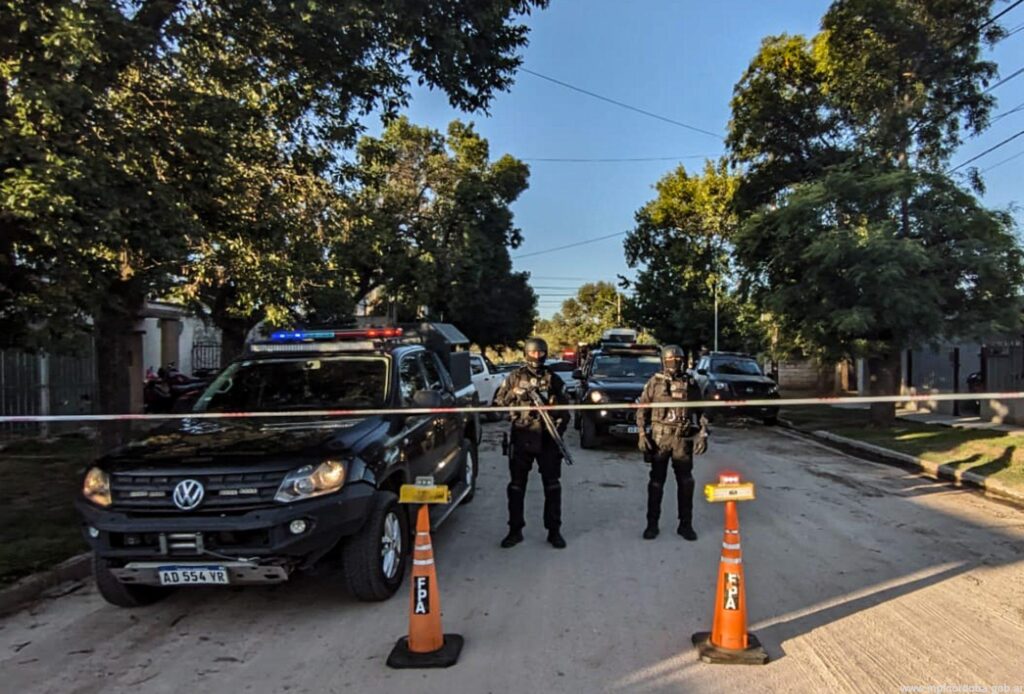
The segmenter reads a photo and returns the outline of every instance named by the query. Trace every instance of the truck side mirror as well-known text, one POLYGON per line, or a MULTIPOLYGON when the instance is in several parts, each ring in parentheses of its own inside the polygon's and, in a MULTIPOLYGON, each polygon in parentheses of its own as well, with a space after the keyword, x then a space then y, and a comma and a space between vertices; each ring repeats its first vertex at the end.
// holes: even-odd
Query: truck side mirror
POLYGON ((703 376, 707 375, 707 370, 703 368, 696 369, 696 373, 703 376))
POLYGON ((575 369, 572 374, 572 378, 579 380, 583 380, 584 376, 582 370, 578 369, 575 369))
POLYGON ((442 406, 442 395, 438 390, 417 390, 413 395, 412 401, 414 406, 420 408, 438 408, 442 406))

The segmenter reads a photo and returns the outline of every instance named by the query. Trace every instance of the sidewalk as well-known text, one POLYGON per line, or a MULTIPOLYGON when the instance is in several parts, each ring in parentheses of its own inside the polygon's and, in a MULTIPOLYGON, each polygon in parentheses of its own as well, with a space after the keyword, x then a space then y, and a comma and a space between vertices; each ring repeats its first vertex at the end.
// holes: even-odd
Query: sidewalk
POLYGON ((975 416, 954 417, 941 414, 900 410, 893 426, 880 428, 869 425, 868 405, 857 408, 847 405, 829 407, 793 406, 784 409, 780 417, 780 423, 804 434, 841 447, 862 452, 875 459, 890 460, 905 465, 911 465, 930 475, 981 488, 991 494, 1024 506, 1024 427, 994 423, 975 416))
POLYGON ((903 411, 897 410, 897 416, 901 419, 919 423, 974 430, 988 430, 999 431, 1014 435, 1024 435, 1024 426, 997 423, 982 419, 977 415, 961 416, 954 416, 937 413, 909 411, 903 411))

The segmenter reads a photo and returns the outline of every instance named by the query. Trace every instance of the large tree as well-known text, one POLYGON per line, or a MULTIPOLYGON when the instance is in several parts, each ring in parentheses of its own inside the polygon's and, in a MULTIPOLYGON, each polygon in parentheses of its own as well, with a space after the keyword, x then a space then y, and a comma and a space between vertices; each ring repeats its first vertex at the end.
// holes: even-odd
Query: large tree
POLYGON ((28 338, 94 328, 98 337, 102 410, 113 412, 127 410, 127 393, 120 372, 126 362, 126 336, 141 304, 192 277, 192 296, 215 294, 225 306, 225 316, 251 322, 279 278, 290 275, 282 257, 295 246, 295 220, 284 213, 289 179, 330 170, 318 157, 334 158, 358 135, 360 119, 377 109, 391 116, 408 101, 410 79, 446 91, 453 106, 468 110, 484 109, 495 92, 509 87, 528 30, 515 18, 547 0, 451 0, 441 3, 413 3, 406 0, 304 2, 145 0, 8 0, 0 6, 0 256, 0 333, 23 344, 28 338), (270 137, 278 152, 247 144, 248 137, 270 137))
POLYGON ((738 222, 733 202, 739 178, 724 163, 707 161, 701 174, 690 174, 682 165, 665 176, 654 185, 658 196, 635 213, 636 226, 628 233, 624 243, 627 263, 638 269, 628 313, 631 320, 651 331, 660 342, 677 344, 690 354, 715 345, 715 299, 718 303, 719 344, 722 348, 756 350, 761 346, 758 323, 747 320, 750 313, 738 291, 735 281, 731 249, 738 222))
MULTIPOLYGON (((1019 315, 1020 257, 1010 216, 984 209, 964 186, 943 171, 964 133, 978 133, 985 127, 993 100, 985 88, 995 74, 995 65, 981 59, 981 48, 1004 34, 997 24, 987 21, 992 1, 928 2, 921 0, 837 0, 823 17, 821 33, 813 38, 782 36, 766 39, 735 91, 728 144, 734 159, 745 167, 737 199, 742 222, 736 237, 736 255, 763 302, 797 342, 826 355, 867 357, 872 394, 894 394, 899 385, 899 351, 939 337, 978 337, 1015 327, 1019 315)), ((876 423, 892 421, 892 404, 872 408, 876 423)))
POLYGON ((454 120, 445 135, 399 117, 378 137, 363 137, 359 143, 343 215, 327 227, 328 248, 327 259, 332 266, 347 267, 349 273, 327 278, 313 294, 313 307, 322 315, 327 297, 341 294, 357 300, 380 289, 382 311, 397 303, 402 318, 427 317, 456 323, 473 342, 484 348, 513 344, 525 338, 533 322, 536 299, 524 273, 513 273, 509 250, 522 243, 510 206, 528 186, 527 165, 507 154, 491 162, 488 143, 470 126, 454 120))

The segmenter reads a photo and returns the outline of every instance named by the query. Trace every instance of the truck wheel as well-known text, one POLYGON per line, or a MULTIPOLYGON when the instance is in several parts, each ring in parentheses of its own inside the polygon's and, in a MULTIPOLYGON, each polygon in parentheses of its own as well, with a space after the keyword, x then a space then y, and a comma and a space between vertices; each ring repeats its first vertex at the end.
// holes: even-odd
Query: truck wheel
POLYGON ((591 417, 582 416, 580 435, 580 444, 582 449, 591 449, 597 447, 598 443, 598 435, 596 423, 591 417))
POLYGON ((379 491, 375 497, 370 514, 360 531, 348 539, 342 549, 343 575, 349 592, 360 601, 382 601, 391 597, 401 585, 407 565, 409 553, 407 544, 409 540, 408 517, 404 510, 399 507, 397 495, 389 491, 379 491))
POLYGON ((170 589, 156 586, 123 584, 111 572, 109 563, 94 554, 92 561, 94 578, 100 595, 109 603, 118 607, 129 608, 140 607, 154 603, 165 597, 170 593, 170 589))
POLYGON ((474 499, 476 488, 476 483, 478 475, 478 448, 477 444, 472 442, 468 439, 463 439, 463 447, 466 452, 463 473, 463 482, 469 486, 469 492, 461 502, 461 506, 469 503, 474 499))

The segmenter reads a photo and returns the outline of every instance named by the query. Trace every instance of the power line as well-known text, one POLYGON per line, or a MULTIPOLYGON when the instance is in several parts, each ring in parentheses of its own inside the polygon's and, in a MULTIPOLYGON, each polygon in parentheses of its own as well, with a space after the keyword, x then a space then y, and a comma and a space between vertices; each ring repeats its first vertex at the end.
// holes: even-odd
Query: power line
POLYGON ((1003 118, 1018 112, 1024 109, 1024 101, 1009 110, 1001 113, 996 116, 992 119, 991 123, 994 123, 1003 118))
MULTIPOLYGON (((987 93, 1005 84, 1018 76, 1024 72, 1024 66, 1010 75, 996 83, 985 89, 983 93, 987 93)), ((1024 0, 1020 1, 1024 2, 1024 0)))
POLYGON ((711 136, 720 140, 724 139, 721 135, 692 125, 663 116, 590 91, 546 75, 522 67, 518 70, 561 86, 634 112, 696 132, 711 136))
POLYGON ((1024 150, 1021 151, 986 168, 981 171, 981 173, 985 173, 1004 164, 1014 160, 1024 155, 1024 150))
POLYGON ((518 259, 536 256, 598 242, 620 236, 624 236, 629 231, 623 231, 574 243, 561 246, 519 255, 513 256, 513 259, 518 259))
POLYGON ((995 15, 991 17, 978 28, 979 33, 988 26, 1024 2, 1024 0, 1017 0, 1009 6, 995 15))
POLYGON ((530 279, 543 280, 556 280, 591 281, 610 281, 608 280, 601 280, 600 278, 588 277, 551 276, 537 276, 531 275, 530 279))
POLYGON ((952 173, 965 166, 977 160, 998 149, 1019 137, 1024 135, 1024 129, 990 148, 956 166, 948 171, 948 173, 952 173))
POLYGON ((682 155, 674 157, 635 157, 613 158, 541 158, 521 157, 520 160, 527 162, 554 163, 614 163, 647 162, 674 161, 685 159, 698 159, 711 158, 711 155, 682 155))

